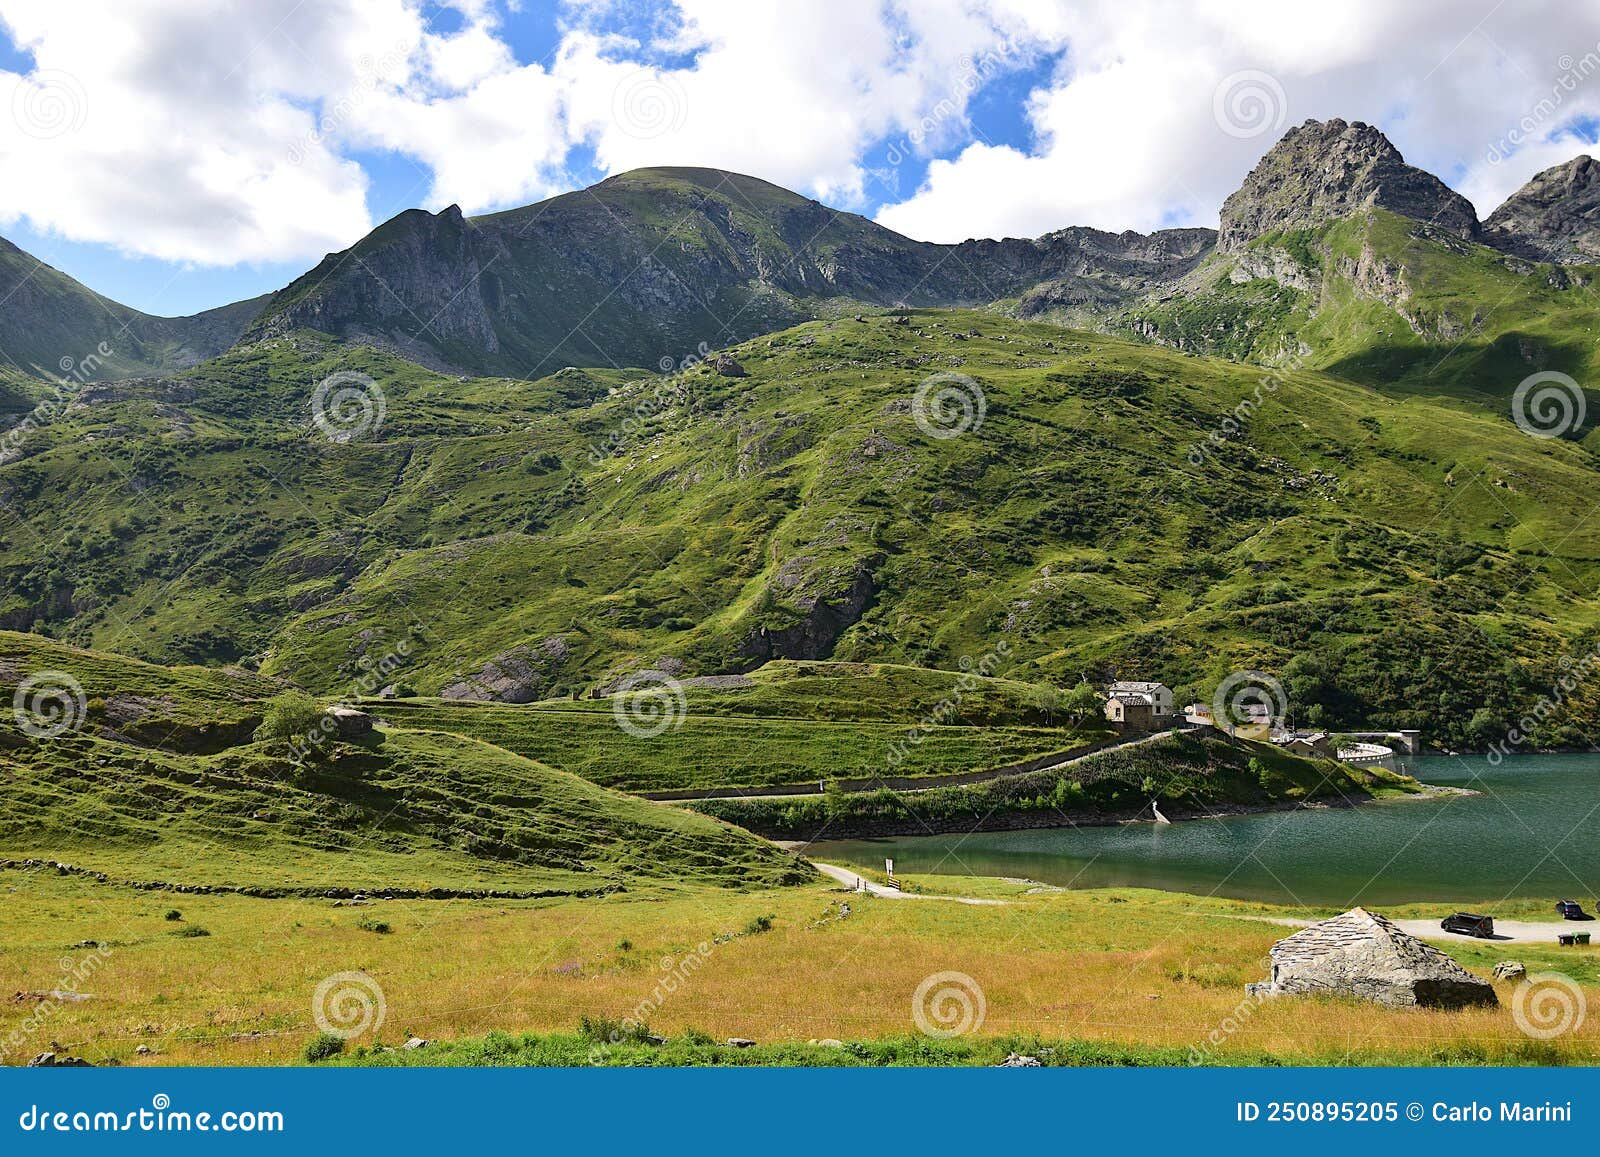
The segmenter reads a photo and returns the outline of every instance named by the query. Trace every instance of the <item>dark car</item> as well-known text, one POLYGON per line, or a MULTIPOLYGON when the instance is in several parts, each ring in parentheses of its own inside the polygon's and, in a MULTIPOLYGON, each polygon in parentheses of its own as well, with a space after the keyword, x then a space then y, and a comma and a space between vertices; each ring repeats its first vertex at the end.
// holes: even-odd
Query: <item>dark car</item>
POLYGON ((1566 920, 1593 920, 1592 916, 1584 912, 1580 904, 1570 900, 1561 900, 1556 903, 1556 911, 1566 920))
POLYGON ((1441 928, 1447 932, 1481 938, 1492 938, 1494 934, 1494 921, 1490 916, 1458 912, 1447 917, 1441 921, 1441 928))

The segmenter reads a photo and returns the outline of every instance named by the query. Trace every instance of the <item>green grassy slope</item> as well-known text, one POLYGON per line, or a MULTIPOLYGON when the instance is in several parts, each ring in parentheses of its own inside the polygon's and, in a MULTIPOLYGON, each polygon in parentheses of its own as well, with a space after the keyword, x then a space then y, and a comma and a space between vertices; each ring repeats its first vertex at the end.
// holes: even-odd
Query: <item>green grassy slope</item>
MULTIPOLYGON (((40 708, 56 690, 78 703, 64 708, 91 733, 114 740, 180 752, 218 749, 245 740, 261 721, 261 702, 281 688, 273 681, 237 668, 163 667, 107 652, 79 650, 36 635, 0 630, 0 700, 11 706, 20 692, 25 705, 40 697, 40 708), (32 697, 21 685, 31 678, 36 680, 32 697)), ((7 717, 0 731, 0 747, 16 740, 7 717)))
POLYGON ((1562 267, 1520 259, 1378 208, 1312 229, 1259 237, 1240 255, 1214 255, 1179 293, 1131 307, 1112 318, 1110 327, 1191 351, 1269 364, 1319 368, 1391 393, 1468 398, 1503 412, 1516 385, 1531 373, 1553 369, 1591 383, 1600 367, 1600 303, 1593 267, 1562 267))
POLYGON ((6 307, 0 314, 0 366, 36 378, 82 382, 171 370, 193 364, 228 348, 267 299, 263 297, 216 308, 190 317, 167 318, 148 315, 106 298, 0 237, 0 296, 6 307))
POLYGON ((746 718, 692 713, 661 722, 660 734, 639 736, 623 729, 610 706, 564 709, 557 706, 471 704, 432 700, 404 700, 368 706, 398 726, 451 732, 475 737, 525 756, 553 764, 601 785, 632 791, 803 785, 814 791, 821 780, 956 774, 1001 767, 1093 742, 1102 733, 1040 727, 935 726, 908 741, 909 724, 805 718, 746 718))
POLYGON ((0 858, 47 858, 127 880, 294 890, 475 889, 584 891, 646 881, 771 886, 804 878, 791 857, 734 828, 696 815, 618 794, 476 740, 439 733, 395 731, 330 747, 326 758, 299 768, 256 744, 205 757, 180 757, 74 735, 0 750, 0 858))
POLYGON ((259 659, 263 670, 333 692, 402 651, 401 679, 422 694, 509 684, 523 700, 568 695, 665 662, 686 676, 747 670, 774 656, 959 669, 1006 643, 1010 654, 992 673, 1023 682, 1150 674, 1200 696, 1223 674, 1246 665, 1284 674, 1309 721, 1421 726, 1441 742, 1462 742, 1476 713, 1485 727, 1526 707, 1595 625, 1600 527, 1587 519, 1598 493, 1593 458, 1580 446, 1525 437, 1505 418, 1463 401, 1384 392, 1315 372, 1284 372, 1264 386, 1259 371, 1112 338, 969 312, 815 322, 732 350, 748 377, 723 377, 704 365, 672 378, 574 370, 532 383, 455 379, 306 334, 241 350, 165 383, 130 389, 34 434, 22 460, 1 468, 0 625, 43 628, 147 657, 212 662, 259 659), (309 386, 335 370, 360 370, 380 382, 388 415, 374 435, 333 446, 310 425, 309 386), (919 383, 940 370, 969 376, 986 398, 982 428, 945 441, 920 432, 911 408, 919 383), (1251 402, 1239 429, 1212 442, 1251 402))

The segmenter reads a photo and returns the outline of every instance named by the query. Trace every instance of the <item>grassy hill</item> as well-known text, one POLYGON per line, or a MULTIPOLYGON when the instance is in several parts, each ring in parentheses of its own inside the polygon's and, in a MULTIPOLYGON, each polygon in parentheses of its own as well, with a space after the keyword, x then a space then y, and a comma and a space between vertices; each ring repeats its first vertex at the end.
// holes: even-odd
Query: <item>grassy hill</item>
POLYGON ((323 691, 346 691, 394 658, 414 691, 537 699, 608 687, 632 670, 666 664, 686 677, 748 670, 773 657, 957 669, 1007 645, 995 675, 1027 683, 1148 674, 1201 697, 1227 672, 1249 666, 1285 676, 1307 722, 1420 726, 1439 742, 1459 743, 1524 709, 1593 632, 1600 530, 1587 519, 1597 481, 1593 456, 1573 443, 1525 438, 1508 419, 1472 402, 1377 389, 1307 370, 1276 374, 1098 335, 973 313, 930 311, 808 324, 731 350, 743 378, 702 365, 668 378, 575 369, 539 381, 459 380, 308 334, 241 350, 172 379, 121 388, 34 435, 22 460, 0 468, 0 495, 14 519, 0 529, 1 623, 165 661, 244 662, 323 691), (338 370, 360 370, 381 384, 387 413, 381 427, 348 444, 331 444, 310 422, 308 384, 338 370), (985 398, 982 426, 955 439, 929 438, 912 412, 919 384, 939 372, 966 375, 985 398))
POLYGON ((933 726, 908 742, 909 724, 804 718, 749 718, 687 713, 657 735, 639 736, 622 729, 610 706, 586 710, 546 706, 509 706, 429 700, 405 700, 371 707, 400 726, 426 728, 472 736, 528 757, 543 760, 605 786, 640 792, 801 785, 815 792, 819 780, 959 774, 997 768, 1070 749, 1101 738, 1101 732, 1077 732, 1063 728, 933 726))
POLYGON ((332 746, 325 757, 301 767, 257 744, 209 756, 183 757, 71 735, 21 748, 0 748, 0 857, 63 861, 122 880, 310 893, 331 889, 366 891, 437 889, 584 892, 648 881, 770 887, 804 878, 792 857, 735 828, 694 814, 624 796, 476 740, 438 733, 395 731, 332 746))
POLYGON ((88 381, 160 372, 192 365, 225 349, 239 337, 266 297, 242 301, 183 318, 154 317, 108 299, 0 237, 0 298, 6 305, 0 313, 0 366, 27 376, 49 380, 88 381))

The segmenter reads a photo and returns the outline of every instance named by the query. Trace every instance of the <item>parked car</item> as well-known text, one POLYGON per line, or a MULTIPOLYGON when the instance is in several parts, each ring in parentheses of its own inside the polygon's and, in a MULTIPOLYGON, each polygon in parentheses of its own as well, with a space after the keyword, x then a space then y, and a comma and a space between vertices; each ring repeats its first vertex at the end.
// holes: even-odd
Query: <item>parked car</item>
POLYGON ((1469 913, 1457 912, 1441 920, 1441 928, 1447 932, 1481 938, 1491 938, 1495 935, 1493 918, 1489 916, 1469 913))
POLYGON ((1580 903, 1569 900, 1561 900, 1556 903, 1556 911, 1566 920, 1593 920, 1592 916, 1584 912, 1580 903))

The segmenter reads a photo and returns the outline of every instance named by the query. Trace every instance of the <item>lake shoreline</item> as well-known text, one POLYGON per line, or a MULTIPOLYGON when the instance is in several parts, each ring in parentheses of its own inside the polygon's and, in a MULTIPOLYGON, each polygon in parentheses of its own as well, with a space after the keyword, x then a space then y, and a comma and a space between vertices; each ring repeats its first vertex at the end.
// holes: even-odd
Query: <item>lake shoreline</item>
MULTIPOLYGON (((766 837, 785 850, 802 852, 813 843, 842 840, 864 840, 995 832, 1157 825, 1148 805, 1137 809, 1119 812, 1099 812, 1078 814, 1000 813, 984 817, 973 823, 931 817, 912 828, 911 824, 891 820, 833 826, 825 822, 819 830, 806 837, 766 837)), ((1203 809, 1163 805, 1163 814, 1174 824, 1260 814, 1347 809, 1389 802, 1430 800, 1483 794, 1477 790, 1421 783, 1421 791, 1357 799, 1341 796, 1322 797, 1305 800, 1279 800, 1248 804, 1226 804, 1203 809)))

